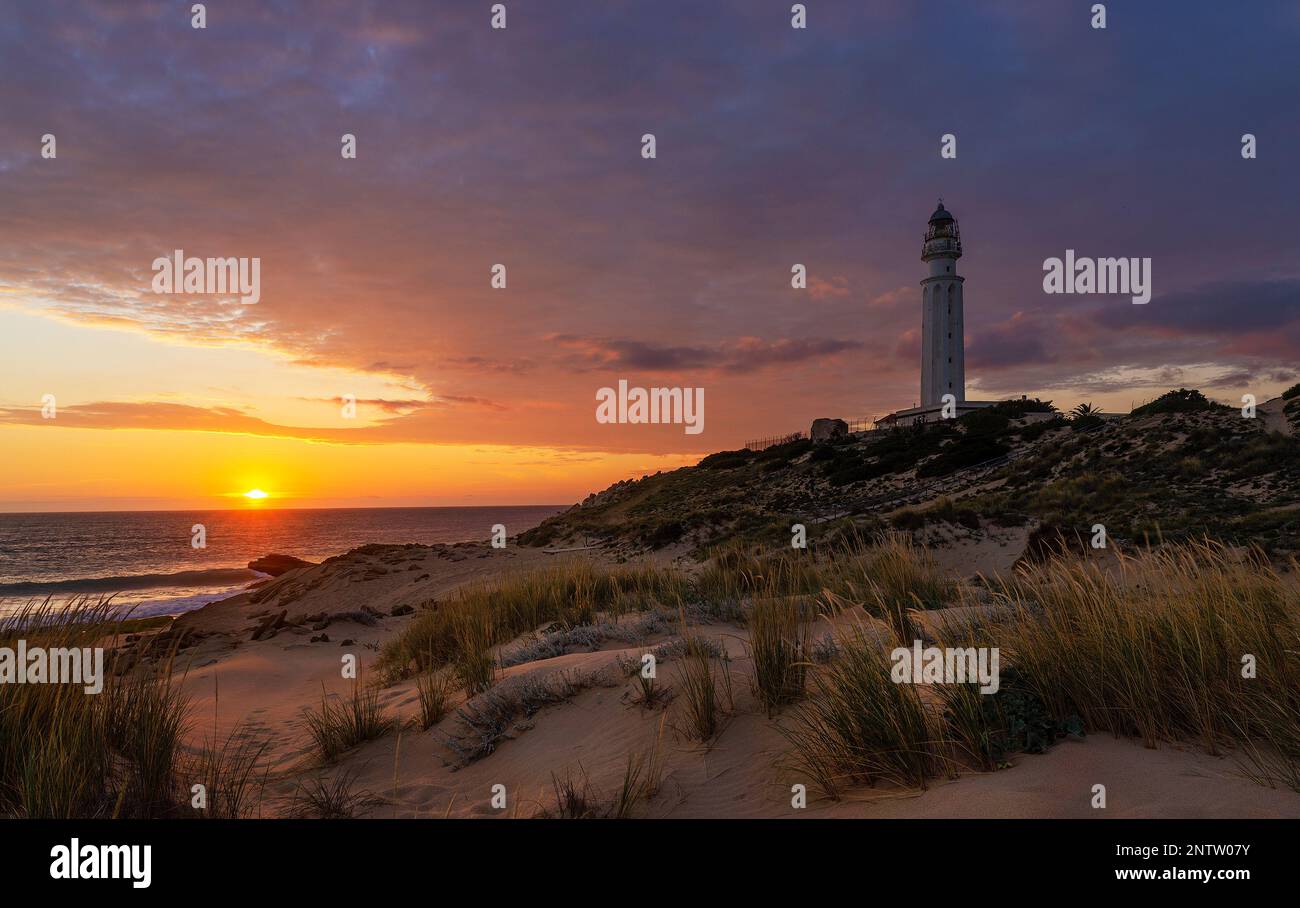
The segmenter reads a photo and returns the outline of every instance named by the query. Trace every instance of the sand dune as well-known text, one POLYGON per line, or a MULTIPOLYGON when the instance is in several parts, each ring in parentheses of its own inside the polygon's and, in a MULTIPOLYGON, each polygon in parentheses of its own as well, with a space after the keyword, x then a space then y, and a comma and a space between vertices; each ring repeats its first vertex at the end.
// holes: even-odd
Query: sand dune
MULTIPOLYGON (((339 676, 342 654, 356 653, 364 667, 372 667, 379 648, 413 619, 401 606, 418 606, 463 584, 547 562, 538 550, 462 547, 369 547, 316 567, 290 572, 262 590, 208 606, 178 619, 176 628, 202 636, 182 653, 185 689, 193 701, 191 743, 235 730, 270 743, 264 757, 268 778, 262 815, 281 816, 304 780, 348 774, 356 791, 374 796, 359 814, 388 817, 528 817, 555 803, 555 780, 580 782, 594 798, 610 798, 619 788, 630 756, 661 767, 659 792, 635 812, 645 817, 1299 817, 1300 793, 1266 788, 1244 777, 1232 757, 1212 757, 1197 749, 1169 744, 1154 750, 1103 735, 1064 741, 1042 755, 1017 755, 1008 769, 938 781, 924 792, 861 788, 839 801, 812 798, 806 810, 791 807, 791 786, 804 781, 785 759, 790 747, 777 728, 786 717, 766 718, 750 690, 746 631, 731 624, 704 624, 691 632, 717 642, 729 655, 734 705, 721 733, 706 747, 679 733, 680 705, 646 709, 629 702, 632 683, 618 665, 676 637, 674 630, 504 668, 494 690, 559 675, 581 682, 573 695, 516 722, 493 752, 467 763, 446 743, 463 727, 456 710, 426 732, 411 724, 352 750, 332 766, 318 766, 302 718, 305 709, 318 706, 322 696, 346 697, 352 684, 339 676), (256 626, 282 611, 293 621, 262 639, 249 639, 256 626), (1090 807, 1092 785, 1107 785, 1107 809, 1090 807), (490 806, 494 784, 507 787, 507 809, 490 806), (324 633, 329 641, 309 642, 324 633)), ((386 713, 407 724, 419 714, 413 680, 382 688, 378 696, 386 713)), ((679 684, 680 660, 664 659, 660 679, 672 689, 679 684)), ((943 623, 942 614, 930 612, 925 620, 943 623)))

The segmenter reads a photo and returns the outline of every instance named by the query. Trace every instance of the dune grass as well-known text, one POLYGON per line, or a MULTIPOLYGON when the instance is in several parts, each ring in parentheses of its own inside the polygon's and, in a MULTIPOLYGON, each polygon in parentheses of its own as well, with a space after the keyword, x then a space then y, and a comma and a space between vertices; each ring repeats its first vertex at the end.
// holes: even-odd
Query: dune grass
POLYGON ((416 687, 420 710, 418 723, 421 730, 427 730, 442 720, 450 710, 455 688, 452 675, 445 671, 424 672, 416 678, 416 687))
MULTIPOLYGON (((985 597, 986 619, 939 633, 938 645, 999 647, 1003 686, 996 695, 982 695, 974 685, 935 685, 926 692, 889 680, 889 648, 908 639, 897 620, 888 641, 860 633, 838 639, 830 661, 811 670, 810 696, 783 730, 792 745, 791 765, 809 776, 828 796, 837 797, 850 785, 884 782, 923 789, 928 779, 962 766, 994 770, 1010 751, 1039 752, 1064 733, 1086 730, 1135 738, 1151 748, 1172 740, 1198 743, 1210 754, 1230 753, 1251 779, 1300 791, 1300 602, 1296 588, 1259 554, 1202 542, 1170 545, 1120 557, 1116 567, 1063 554, 985 584, 985 597)), ((925 567, 904 563, 911 555, 901 547, 889 556, 892 590, 930 586, 925 567)), ((902 600, 881 594, 876 607, 892 601, 903 618, 902 600)), ((837 609, 847 603, 833 595, 826 598, 837 609)), ((878 575, 871 592, 882 593, 878 575)))
POLYGON ((827 796, 838 799, 847 787, 885 782, 904 787, 924 788, 940 769, 940 734, 915 685, 895 684, 890 677, 890 662, 879 640, 856 629, 840 636, 836 657, 813 674, 811 695, 781 730, 792 746, 790 766, 810 778, 827 796))
MULTIPOLYGON (((539 628, 589 626, 611 613, 677 606, 694 619, 731 620, 748 625, 755 699, 768 714, 803 699, 783 728, 794 749, 790 759, 832 797, 851 785, 885 783, 917 788, 959 766, 994 770, 1010 751, 1038 751, 1075 726, 1137 739, 1152 747, 1164 741, 1195 741, 1212 754, 1230 752, 1254 779, 1300 790, 1300 608, 1295 587, 1260 556, 1210 543, 1169 543, 1103 564, 1063 552, 972 590, 945 577, 925 552, 905 536, 887 534, 868 540, 852 539, 817 552, 730 546, 692 576, 661 567, 611 568, 572 562, 466 590, 425 614, 384 655, 389 665, 458 666, 470 655, 481 669, 489 640, 493 646, 539 628), (914 618, 919 610, 959 604, 980 607, 990 613, 975 629, 937 630, 941 646, 995 646, 1015 683, 993 698, 954 684, 925 691, 889 681, 888 648, 923 637, 914 618), (863 627, 826 645, 813 646, 807 627, 817 613, 842 616, 853 611, 880 619, 890 627, 889 640, 877 639, 863 627), (1255 665, 1255 677, 1243 677, 1243 659, 1255 665)), ((679 731, 693 740, 710 741, 728 712, 729 671, 683 632, 674 716, 679 731)))
POLYGON ((452 669, 468 699, 490 688, 496 676, 496 661, 492 649, 495 637, 494 614, 486 609, 468 610, 456 612, 452 622, 452 637, 455 647, 452 669))
POLYGON ((690 586, 678 572, 650 565, 607 568, 585 561, 562 561, 545 569, 508 576, 467 586, 421 612, 400 636, 382 649, 378 668, 391 680, 465 661, 469 679, 476 684, 483 680, 483 650, 506 643, 518 635, 552 625, 571 627, 595 624, 597 613, 616 614, 667 607, 680 608, 690 586))
POLYGON ((794 702, 803 696, 808 668, 811 663, 811 625, 798 600, 791 597, 756 600, 748 616, 749 646, 753 670, 752 687, 756 699, 770 717, 781 707, 794 702))
POLYGON ((316 777, 299 783, 291 799, 287 812, 288 816, 300 819, 354 819, 361 812, 384 803, 384 799, 366 790, 356 790, 357 770, 349 769, 340 772, 331 779, 316 777))
POLYGON ((533 817, 541 819, 631 819, 638 804, 652 800, 661 789, 663 772, 658 740, 648 752, 628 754, 619 790, 611 797, 604 797, 592 784, 584 767, 579 762, 576 774, 569 768, 562 777, 552 772, 552 786, 555 806, 542 807, 533 817))
POLYGON ((378 701, 378 690, 362 686, 360 678, 354 679, 350 696, 334 704, 329 700, 322 684, 322 697, 319 711, 308 709, 305 714, 304 721, 319 756, 326 762, 332 762, 345 752, 360 744, 381 737, 394 727, 394 720, 384 715, 378 701))
MULTIPOLYGON (((138 669, 122 677, 112 677, 110 655, 105 652, 103 691, 90 695, 78 684, 0 684, 0 815, 20 817, 149 817, 175 814, 182 802, 177 780, 181 741, 187 726, 187 701, 170 680, 169 653, 162 652, 162 664, 155 670, 138 669)), ((49 600, 30 603, 0 620, 0 646, 14 648, 21 639, 30 647, 94 647, 121 630, 128 617, 107 598, 85 597, 60 606, 49 600)))
POLYGON ((257 772, 259 762, 271 742, 250 737, 244 728, 236 727, 223 740, 214 735, 205 740, 196 757, 192 758, 190 772, 204 787, 206 794, 206 807, 196 813, 201 817, 217 819, 239 819, 253 816, 260 805, 266 780, 265 771, 259 779, 257 772))
POLYGON ((1094 563, 1059 557, 988 587, 1005 616, 985 629, 986 641, 996 644, 1054 716, 1080 715, 1088 728, 1140 739, 1147 747, 1174 740, 1196 741, 1213 755, 1238 745, 1261 779, 1300 787, 1300 594, 1257 552, 1240 553, 1213 542, 1170 545, 1120 558, 1117 570, 1106 571, 1094 563), (1255 677, 1245 677, 1246 664, 1253 662, 1255 677))
POLYGON ((725 654, 717 655, 707 643, 684 632, 685 651, 681 659, 677 689, 680 693, 678 700, 678 731, 691 740, 708 742, 720 732, 724 717, 734 709, 731 677, 725 654))

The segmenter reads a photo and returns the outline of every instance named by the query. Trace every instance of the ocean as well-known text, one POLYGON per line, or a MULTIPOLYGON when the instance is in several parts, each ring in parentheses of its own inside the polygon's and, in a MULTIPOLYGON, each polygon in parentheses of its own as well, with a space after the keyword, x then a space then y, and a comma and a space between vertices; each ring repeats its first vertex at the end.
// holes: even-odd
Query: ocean
POLYGON ((424 544, 487 540, 494 524, 503 523, 512 537, 569 506, 536 506, 342 509, 271 509, 74 513, 0 514, 0 615, 28 602, 53 597, 57 602, 81 595, 113 594, 115 603, 130 606, 134 616, 175 615, 227 596, 266 576, 248 569, 248 562, 270 553, 287 554, 315 562, 367 543, 424 544), (206 548, 192 547, 192 528, 199 523, 206 528, 206 548))

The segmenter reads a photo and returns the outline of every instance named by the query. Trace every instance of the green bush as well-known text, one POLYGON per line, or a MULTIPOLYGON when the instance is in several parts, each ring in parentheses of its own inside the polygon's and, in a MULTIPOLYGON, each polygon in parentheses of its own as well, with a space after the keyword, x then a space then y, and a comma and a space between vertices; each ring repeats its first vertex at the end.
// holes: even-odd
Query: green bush
POLYGON ((722 470, 728 470, 747 465, 753 460, 756 453, 748 449, 742 449, 731 451, 723 451, 708 455, 701 460, 698 465, 701 469, 722 470))
POLYGON ((1037 398, 1023 398, 999 402, 984 412, 994 412, 1012 419, 1020 418, 1029 413, 1057 413, 1057 408, 1049 401, 1043 401, 1037 398))
POLYGON ((994 437, 1006 431, 1009 426, 1009 417, 993 408, 976 410, 961 417, 958 421, 965 429, 968 437, 975 436, 994 437))
POLYGON ((1011 449, 1005 444, 990 437, 976 436, 964 438, 948 446, 937 456, 923 464, 917 471, 917 478, 938 477, 1003 456, 1011 449))
POLYGON ((1163 413, 1198 412, 1214 409, 1221 406, 1208 399, 1200 391, 1180 388, 1163 394, 1155 400, 1134 409, 1132 415, 1139 416, 1163 413))

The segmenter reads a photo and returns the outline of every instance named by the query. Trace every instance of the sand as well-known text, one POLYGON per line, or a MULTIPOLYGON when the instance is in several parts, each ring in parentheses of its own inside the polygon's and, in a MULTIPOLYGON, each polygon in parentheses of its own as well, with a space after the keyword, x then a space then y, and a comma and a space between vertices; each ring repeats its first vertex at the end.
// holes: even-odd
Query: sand
MULTIPOLYGON (((445 742, 461 728, 455 712, 427 732, 410 725, 351 751, 330 767, 317 764, 302 719, 304 710, 351 688, 340 675, 341 656, 353 652, 367 669, 374 664, 380 646, 413 620, 412 614, 389 616, 404 605, 418 606, 466 583, 547 564, 554 558, 536 550, 465 544, 452 547, 372 547, 279 577, 265 587, 184 615, 175 625, 202 637, 181 653, 182 683, 192 703, 191 745, 237 730, 269 745, 264 756, 267 782, 261 815, 274 817, 289 813, 295 791, 307 780, 350 774, 354 789, 375 798, 359 815, 385 817, 527 817, 555 803, 554 780, 585 779, 595 797, 611 798, 619 788, 630 755, 656 755, 663 771, 660 793, 635 811, 645 817, 897 818, 988 817, 1300 817, 1300 794, 1261 786, 1243 776, 1234 759, 1170 744, 1151 751, 1134 742, 1101 736, 1065 740, 1043 755, 1018 755, 1010 768, 990 773, 970 772, 921 792, 861 788, 838 802, 811 797, 806 810, 791 807, 791 785, 807 781, 787 765, 788 746, 778 727, 789 716, 766 717, 748 689, 749 666, 743 629, 722 624, 699 627, 697 634, 718 640, 732 658, 734 708, 721 733, 706 747, 678 733, 679 706, 646 710, 629 702, 632 683, 616 667, 620 657, 633 660, 668 637, 663 634, 504 669, 497 686, 566 671, 571 678, 598 678, 574 696, 520 721, 496 751, 465 766, 445 742), (251 640, 252 629, 282 611, 289 618, 328 616, 332 620, 322 631, 305 624, 280 628, 265 639, 251 640), (1094 784, 1105 784, 1108 804, 1103 811, 1090 806, 1094 784), (507 809, 492 809, 493 785, 506 786, 507 809), (366 608, 385 617, 354 621, 366 608), (323 632, 329 642, 309 642, 323 632)), ((419 714, 414 682, 406 681, 380 690, 384 710, 406 723, 419 714)), ((681 663, 670 659, 660 663, 661 680, 674 687, 681 663)), ((965 567, 969 550, 953 559, 965 567)))

